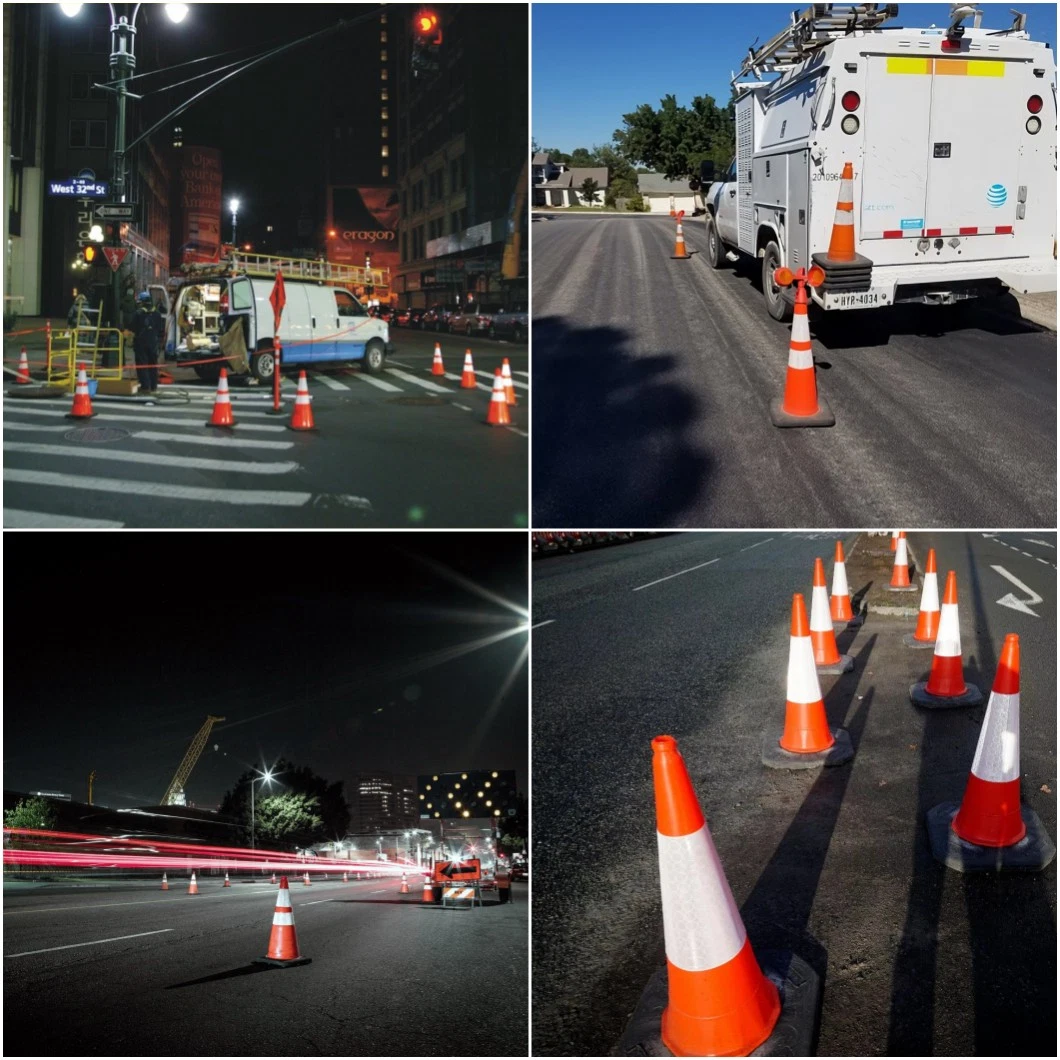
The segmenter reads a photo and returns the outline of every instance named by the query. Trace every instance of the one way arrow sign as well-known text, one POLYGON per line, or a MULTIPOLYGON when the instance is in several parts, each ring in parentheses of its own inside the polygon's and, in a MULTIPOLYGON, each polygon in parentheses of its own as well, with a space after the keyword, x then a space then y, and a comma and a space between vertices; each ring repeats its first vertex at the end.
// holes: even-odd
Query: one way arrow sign
POLYGON ((1031 606, 1042 602, 1043 598, 1028 587, 1003 567, 996 565, 992 565, 992 569, 1016 586, 1022 593, 1026 594, 1027 599, 1021 599, 1011 592, 999 599, 998 604, 1035 617, 1041 617, 1031 610, 1031 606))
POLYGON ((435 866, 435 879, 443 879, 452 881, 457 880, 477 880, 481 878, 481 864, 480 859, 470 859, 459 862, 438 862, 435 866))

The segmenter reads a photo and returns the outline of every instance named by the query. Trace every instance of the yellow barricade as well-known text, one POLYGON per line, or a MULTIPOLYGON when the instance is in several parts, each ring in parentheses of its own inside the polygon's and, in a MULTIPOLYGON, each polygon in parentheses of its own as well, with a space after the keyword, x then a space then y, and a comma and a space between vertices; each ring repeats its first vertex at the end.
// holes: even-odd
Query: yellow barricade
POLYGON ((88 378, 99 380, 120 380, 123 376, 124 354, 124 338, 120 329, 91 327, 53 330, 47 358, 47 384, 74 391, 78 364, 85 363, 88 378))

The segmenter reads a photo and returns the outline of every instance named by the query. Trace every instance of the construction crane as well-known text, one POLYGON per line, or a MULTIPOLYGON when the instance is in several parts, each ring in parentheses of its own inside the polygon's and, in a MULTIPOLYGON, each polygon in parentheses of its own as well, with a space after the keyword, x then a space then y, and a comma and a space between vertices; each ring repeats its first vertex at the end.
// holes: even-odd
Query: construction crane
POLYGON ((164 795, 160 805, 186 805, 184 786, 189 776, 197 762, 202 751, 205 746, 211 730, 215 723, 225 721, 224 717, 209 715, 206 721, 194 737, 178 769, 164 795))
POLYGON ((89 806, 93 805, 93 784, 97 774, 95 770, 93 770, 88 774, 87 795, 87 801, 89 806))

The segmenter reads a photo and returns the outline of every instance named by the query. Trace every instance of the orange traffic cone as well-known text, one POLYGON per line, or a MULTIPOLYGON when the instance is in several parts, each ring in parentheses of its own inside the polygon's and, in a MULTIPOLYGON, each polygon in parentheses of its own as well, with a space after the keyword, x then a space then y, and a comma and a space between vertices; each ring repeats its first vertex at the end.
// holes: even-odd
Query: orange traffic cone
POLYGON ((86 369, 84 363, 80 363, 78 367, 78 375, 76 380, 74 401, 71 411, 66 414, 66 418, 78 419, 83 418, 90 418, 94 415, 89 392, 86 369))
POLYGON ((817 673, 834 674, 845 673, 853 669, 854 663, 852 656, 839 654, 829 607, 828 594, 823 562, 820 558, 815 558, 810 618, 810 634, 817 673))
POLYGON ((469 348, 465 350, 465 358, 461 380, 461 388, 468 389, 475 389, 477 384, 471 352, 469 348))
POLYGON ((223 887, 230 888, 231 884, 230 884, 228 872, 226 870, 225 877, 223 887))
POLYGON ((436 376, 441 376, 445 375, 440 346, 440 343, 436 342, 434 347, 434 351, 432 367, 432 374, 436 376))
POLYGON ((505 389, 506 404, 509 406, 516 406, 517 402, 508 358, 504 358, 502 362, 502 377, 505 389))
POLYGON ((428 877, 424 877, 424 887, 422 895, 422 904, 430 904, 435 903, 434 889, 432 880, 428 877))
POLYGON ((310 880, 309 873, 305 871, 303 878, 303 882, 304 886, 311 886, 311 882, 310 880))
POLYGON ((1020 656, 1018 635, 1008 634, 1005 639, 962 803, 945 803, 928 812, 929 836, 935 858, 960 871, 1013 869, 1040 870, 1055 857, 1055 847, 1034 811, 1021 805, 1019 743, 1020 656))
POLYGON ((188 894, 199 894, 195 872, 193 870, 189 883, 188 894))
POLYGON ((890 591, 903 592, 912 592, 916 590, 916 586, 911 583, 910 579, 906 536, 904 531, 900 531, 898 536, 891 582, 888 587, 890 591))
POLYGON ((348 876, 348 872, 344 870, 343 876, 343 880, 344 884, 349 882, 348 876))
POLYGON ((775 274, 777 285, 786 286, 793 282, 797 284, 789 347, 789 353, 784 394, 782 399, 773 399, 770 404, 770 413, 773 424, 778 427, 796 427, 831 426, 835 424, 835 418, 827 402, 818 396, 808 318, 808 302, 804 285, 811 277, 801 277, 786 269, 778 269, 775 274))
POLYGON ((20 352, 19 362, 15 380, 15 384, 28 384, 32 382, 30 375, 26 346, 22 346, 20 352))
POLYGON ((212 414, 206 425, 219 428, 230 428, 236 425, 232 412, 227 377, 227 372, 226 368, 221 368, 219 382, 212 414))
POLYGON ((935 549, 930 549, 927 556, 923 579, 923 589, 915 633, 904 635, 903 640, 908 646, 922 648, 933 647, 938 634, 940 616, 935 549))
POLYGON ((490 425, 509 425, 511 421, 509 416, 502 374, 502 369, 498 367, 495 371, 494 383, 486 423, 490 425))
POLYGON ((168 891, 169 887, 168 882, 167 875, 164 871, 161 890, 168 891))
POLYGON ((835 548, 832 593, 830 600, 830 611, 833 622, 850 624, 856 620, 853 612, 846 572, 844 552, 842 542, 837 540, 835 548))
POLYGON ((266 956, 253 959, 255 963, 283 967, 309 963, 311 959, 300 955, 297 941, 287 876, 281 877, 268 948, 266 956))
POLYGON ((897 549, 897 542, 901 532, 897 530, 891 530, 890 549, 891 553, 895 553, 897 549))
POLYGON ((298 431, 315 431, 310 395, 308 390, 307 379, 305 371, 301 370, 299 375, 294 408, 291 421, 287 429, 298 431))
POLYGON ((684 213, 681 211, 676 214, 676 226, 675 249, 671 259, 683 259, 691 257, 687 251, 683 234, 682 220, 684 213))
POLYGON ((273 884, 276 884, 277 880, 276 879, 276 875, 274 872, 271 877, 271 881, 269 881, 273 884))
POLYGON ((932 667, 928 681, 915 684, 910 689, 911 700, 915 705, 927 708, 942 708, 980 705, 984 699, 977 686, 964 682, 957 596, 956 572, 950 571, 947 576, 940 615, 938 633, 935 641, 932 667))
POLYGON ((410 893, 407 881, 406 874, 402 873, 401 885, 399 893, 404 894, 410 893))
POLYGON ((853 185, 853 168, 851 162, 846 162, 842 170, 836 210, 827 256, 833 262, 852 262, 855 258, 853 185))
POLYGON ((810 768, 820 765, 839 765, 854 756, 849 736, 843 729, 830 730, 820 689, 804 596, 796 592, 793 596, 788 666, 785 722, 780 732, 773 726, 767 728, 763 738, 762 763, 773 768, 810 768))

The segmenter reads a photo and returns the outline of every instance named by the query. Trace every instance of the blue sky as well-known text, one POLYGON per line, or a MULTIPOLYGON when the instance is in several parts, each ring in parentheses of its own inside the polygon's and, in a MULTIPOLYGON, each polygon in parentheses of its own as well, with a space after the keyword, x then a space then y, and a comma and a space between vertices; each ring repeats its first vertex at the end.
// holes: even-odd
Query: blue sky
MULTIPOLYGON (((729 99, 729 77, 756 37, 762 44, 783 28, 793 9, 804 10, 807 3, 673 4, 580 4, 535 2, 532 7, 533 116, 530 133, 541 147, 553 147, 566 152, 611 141, 612 133, 622 126, 622 115, 647 102, 656 108, 664 94, 675 94, 680 105, 687 105, 695 95, 711 94, 721 105, 729 99)), ((893 26, 948 25, 949 4, 901 4, 893 26)), ((1056 6, 1048 4, 1013 4, 1028 15, 1027 27, 1033 39, 1056 43, 1056 6)), ((981 4, 984 28, 999 29, 1012 25, 1008 4, 981 4)))

